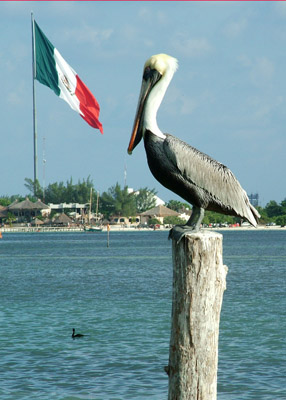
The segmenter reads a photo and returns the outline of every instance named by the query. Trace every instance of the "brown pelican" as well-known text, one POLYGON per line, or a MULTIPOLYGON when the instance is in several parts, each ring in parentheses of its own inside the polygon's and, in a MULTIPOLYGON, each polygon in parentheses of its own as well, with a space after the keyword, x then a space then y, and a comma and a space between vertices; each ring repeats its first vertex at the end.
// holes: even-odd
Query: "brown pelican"
POLYGON ((204 214, 204 210, 209 210, 232 216, 238 216, 246 220, 255 227, 260 216, 256 209, 250 204, 247 194, 233 174, 227 167, 205 154, 170 134, 162 133, 157 124, 156 115, 169 84, 178 66, 177 60, 165 54, 157 54, 147 60, 144 66, 142 84, 132 133, 128 149, 129 155, 143 137, 149 167, 153 175, 161 184, 192 204, 192 214, 186 225, 174 227, 170 232, 170 236, 178 241, 188 232, 195 232, 199 230, 204 214))

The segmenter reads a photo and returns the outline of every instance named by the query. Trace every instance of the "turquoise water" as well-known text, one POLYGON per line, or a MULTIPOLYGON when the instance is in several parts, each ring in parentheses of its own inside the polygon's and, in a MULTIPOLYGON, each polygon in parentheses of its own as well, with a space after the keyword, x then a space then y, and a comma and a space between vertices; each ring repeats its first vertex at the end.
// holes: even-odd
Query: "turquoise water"
MULTIPOLYGON (((141 399, 163 400, 167 398, 169 380, 163 369, 168 363, 172 285, 171 242, 167 240, 167 232, 150 232, 110 232, 110 248, 107 248, 107 233, 62 233, 4 234, 0 244, 0 398, 6 400, 27 399, 47 400, 106 399, 110 400, 141 399), (72 328, 87 335, 77 341, 71 338, 72 328)), ((246 399, 273 400, 286 399, 286 346, 285 342, 286 324, 285 312, 286 308, 286 231, 224 231, 224 262, 229 268, 221 318, 219 351, 218 400, 246 399)))

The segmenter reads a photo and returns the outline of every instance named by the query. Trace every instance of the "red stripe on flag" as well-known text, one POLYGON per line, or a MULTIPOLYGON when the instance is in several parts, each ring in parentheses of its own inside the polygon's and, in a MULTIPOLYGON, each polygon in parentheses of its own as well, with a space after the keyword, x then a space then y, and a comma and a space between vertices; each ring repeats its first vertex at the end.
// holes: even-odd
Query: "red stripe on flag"
POLYGON ((87 87, 81 80, 78 75, 76 75, 77 83, 75 94, 79 100, 80 104, 80 109, 83 114, 82 117, 88 124, 95 128, 99 129, 103 135, 103 128, 101 123, 100 123, 98 118, 100 109, 99 105, 97 101, 91 92, 87 87))

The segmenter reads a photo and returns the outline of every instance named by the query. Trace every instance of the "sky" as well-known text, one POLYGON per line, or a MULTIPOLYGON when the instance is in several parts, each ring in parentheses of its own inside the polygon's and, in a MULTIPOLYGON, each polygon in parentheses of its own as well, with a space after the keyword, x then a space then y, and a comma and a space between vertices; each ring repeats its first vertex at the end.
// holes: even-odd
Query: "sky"
POLYGON ((286 196, 286 2, 139 2, 68 2, 0 2, 0 9, 1 132, 1 153, 0 196, 29 193, 24 185, 26 177, 33 179, 32 61, 31 11, 40 28, 93 93, 100 105, 100 120, 103 124, 104 134, 92 128, 74 111, 48 88, 35 81, 36 94, 38 137, 38 178, 42 186, 57 182, 66 182, 72 178, 74 183, 89 177, 93 180, 95 189, 101 193, 118 183, 124 188, 125 183, 135 190, 146 187, 156 190, 159 197, 165 201, 181 199, 160 185, 148 169, 143 141, 139 144, 130 157, 127 152, 140 89, 144 63, 152 54, 165 53, 178 59, 179 67, 171 82, 158 112, 158 125, 162 131, 176 136, 229 167, 248 194, 258 192, 260 205, 264 207, 271 199, 280 203, 286 196))

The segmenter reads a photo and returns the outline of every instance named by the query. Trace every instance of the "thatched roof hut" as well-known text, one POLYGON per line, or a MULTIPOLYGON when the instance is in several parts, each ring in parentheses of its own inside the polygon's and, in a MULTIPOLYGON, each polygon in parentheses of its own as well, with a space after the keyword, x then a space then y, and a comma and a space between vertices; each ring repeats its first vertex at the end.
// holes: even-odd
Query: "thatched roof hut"
POLYGON ((65 214, 63 212, 56 217, 55 218, 52 223, 54 224, 52 225, 63 226, 68 226, 73 223, 73 220, 65 214))
POLYGON ((32 203, 27 197, 24 201, 20 202, 17 200, 10 205, 8 207, 10 211, 15 211, 22 210, 20 211, 27 210, 34 210, 35 208, 33 201, 32 203))
POLYGON ((35 206, 36 207, 41 210, 48 209, 50 209, 50 207, 42 202, 39 198, 34 204, 35 206))
POLYGON ((8 206, 8 210, 14 214, 19 219, 23 219, 23 220, 27 219, 29 220, 33 217, 37 216, 43 209, 47 209, 50 208, 39 200, 38 201, 34 203, 28 198, 27 197, 24 201, 20 202, 17 200, 8 206))
POLYGON ((141 218, 141 223, 147 222, 149 218, 155 218, 159 220, 163 223, 163 219, 168 216, 179 216, 181 215, 177 212, 162 205, 160 205, 155 207, 140 214, 141 218))
POLYGON ((141 216, 158 217, 177 216, 181 215, 177 212, 162 205, 160 205, 155 207, 140 214, 141 216))
POLYGON ((13 211, 22 210, 20 211, 27 210, 37 210, 48 209, 49 207, 38 199, 34 204, 29 198, 26 198, 24 201, 20 202, 17 200, 15 201, 11 204, 8 207, 9 210, 13 211))
POLYGON ((43 221, 37 218, 35 218, 31 223, 32 226, 36 226, 43 225, 44 223, 43 221))

